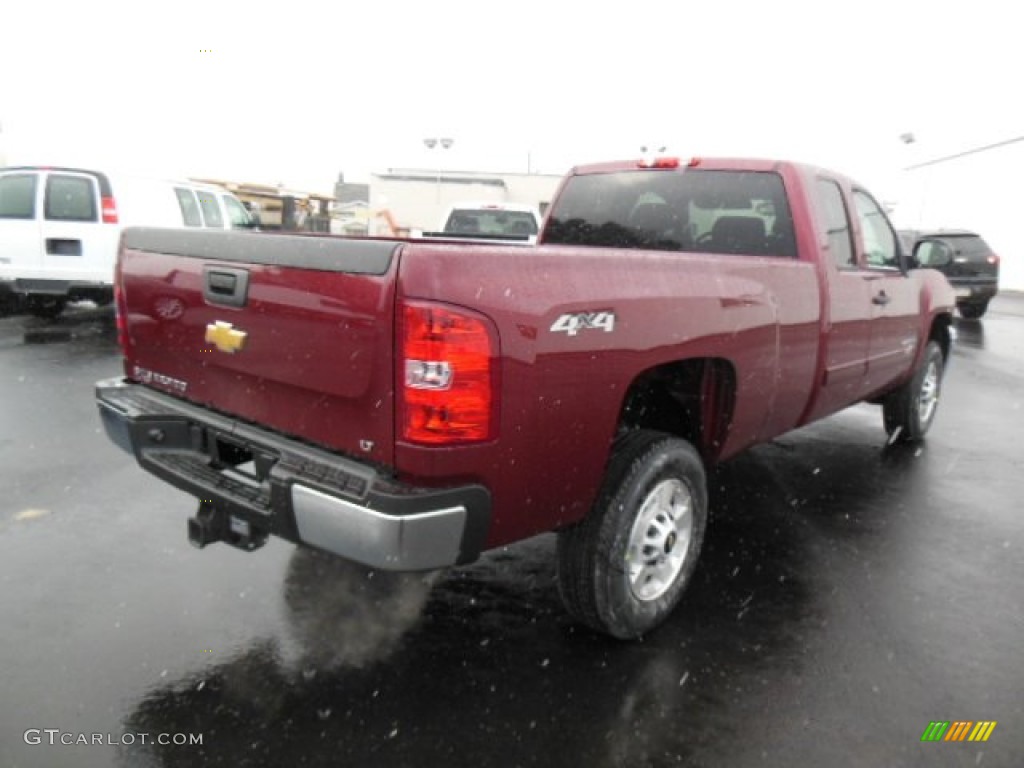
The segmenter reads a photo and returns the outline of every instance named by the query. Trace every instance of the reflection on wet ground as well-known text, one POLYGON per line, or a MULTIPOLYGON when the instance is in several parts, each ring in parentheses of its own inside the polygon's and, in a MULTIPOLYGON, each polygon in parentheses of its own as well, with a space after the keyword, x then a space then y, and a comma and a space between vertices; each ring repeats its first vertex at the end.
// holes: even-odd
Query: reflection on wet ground
MULTIPOLYGON (((320 763, 326 750, 344 765, 382 759, 387 765, 423 765, 424 756, 460 765, 650 765, 707 758, 719 752, 715 745, 743 734, 735 710, 770 716, 780 677, 822 677, 822 650, 828 630, 828 569, 833 546, 871 549, 892 510, 914 492, 915 449, 882 450, 877 443, 821 454, 811 437, 765 446, 712 474, 715 516, 699 575, 676 618, 662 630, 636 644, 621 644, 574 627, 564 618, 555 587, 553 536, 491 554, 475 566, 428 578, 373 573, 304 551, 296 551, 289 563, 284 590, 290 620, 285 640, 266 637, 232 659, 150 693, 130 716, 128 727, 140 731, 204 731, 214 739, 203 751, 217 764, 245 754, 261 765, 320 763)), ((171 748, 159 753, 163 766, 189 765, 190 756, 171 748)))
POLYGON ((957 341, 959 345, 981 350, 985 348, 985 325, 984 321, 978 320, 965 320, 957 317, 954 321, 954 325, 957 335, 957 341))
POLYGON ((1024 750, 1023 674, 1020 665, 1024 527, 1016 508, 1024 477, 1019 441, 1024 371, 1016 354, 1024 320, 996 314, 977 325, 957 321, 960 343, 935 431, 925 446, 886 448, 877 408, 861 407, 748 452, 710 473, 712 516, 704 556, 680 610, 666 626, 638 643, 619 643, 575 627, 557 599, 553 535, 490 553, 473 566, 436 574, 396 575, 370 571, 278 542, 251 556, 216 547, 198 553, 185 544, 184 523, 191 501, 143 475, 100 437, 89 389, 94 379, 119 372, 110 334, 77 332, 70 344, 33 347, 2 337, 0 385, 0 399, 22 405, 4 413, 0 460, 14 478, 0 513, 0 609, 10 618, 0 652, 0 765, 139 766, 423 765, 488 766, 1010 765, 1024 750), (147 744, 100 747, 28 746, 21 734, 32 727, 127 733, 203 734, 201 747, 147 744), (998 719, 990 744, 921 746, 920 736, 931 719, 998 719))

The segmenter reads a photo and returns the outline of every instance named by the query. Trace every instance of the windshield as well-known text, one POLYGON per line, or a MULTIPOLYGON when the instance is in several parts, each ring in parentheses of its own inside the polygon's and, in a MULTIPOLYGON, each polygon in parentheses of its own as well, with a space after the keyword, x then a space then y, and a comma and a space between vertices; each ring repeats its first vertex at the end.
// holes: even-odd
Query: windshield
POLYGON ((256 226, 248 210, 233 196, 225 195, 223 198, 224 205, 232 228, 239 229, 251 229, 256 226))

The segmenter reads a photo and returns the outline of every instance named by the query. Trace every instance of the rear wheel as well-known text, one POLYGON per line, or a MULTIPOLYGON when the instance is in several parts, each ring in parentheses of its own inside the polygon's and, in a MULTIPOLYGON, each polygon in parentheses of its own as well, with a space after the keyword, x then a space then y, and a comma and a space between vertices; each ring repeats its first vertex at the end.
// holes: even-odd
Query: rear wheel
POLYGON ((50 319, 55 318, 63 311, 67 303, 67 299, 63 297, 45 296, 29 296, 27 305, 29 312, 37 317, 50 319))
POLYGON ((988 301, 978 302, 979 303, 962 304, 958 306, 959 314, 966 319, 979 319, 986 313, 988 306, 988 301))
POLYGON ((883 416, 885 429, 893 442, 914 442, 923 439, 934 419, 940 399, 944 362, 943 354, 937 342, 929 340, 920 366, 909 381, 898 390, 890 394, 883 402, 883 416))
POLYGON ((654 431, 636 430, 617 440, 602 491, 591 513, 578 525, 559 533, 559 590, 569 613, 577 620, 601 632, 623 639, 639 637, 662 623, 678 603, 693 574, 702 545, 707 519, 707 493, 703 464, 693 446, 682 440, 654 431))

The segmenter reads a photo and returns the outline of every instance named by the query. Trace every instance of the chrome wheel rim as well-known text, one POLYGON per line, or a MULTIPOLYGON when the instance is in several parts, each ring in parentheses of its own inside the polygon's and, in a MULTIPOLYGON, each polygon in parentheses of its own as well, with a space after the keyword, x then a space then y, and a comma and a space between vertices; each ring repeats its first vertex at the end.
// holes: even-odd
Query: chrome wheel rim
POLYGON ((932 360, 928 365, 921 385, 918 402, 918 408, 919 420, 922 425, 928 423, 934 414, 939 398, 939 374, 938 365, 932 360))
POLYGON ((680 480, 675 478, 662 481, 651 490, 642 503, 631 530, 626 551, 626 576, 630 590, 635 598, 642 601, 650 601, 661 597, 675 582, 684 564, 692 542, 694 524, 692 495, 687 485, 680 480))

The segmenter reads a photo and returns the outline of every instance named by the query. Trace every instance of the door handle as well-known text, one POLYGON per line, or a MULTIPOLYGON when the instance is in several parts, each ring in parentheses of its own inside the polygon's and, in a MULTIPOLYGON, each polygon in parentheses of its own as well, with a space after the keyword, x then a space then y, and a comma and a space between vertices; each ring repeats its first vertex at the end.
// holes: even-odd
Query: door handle
POLYGON ((45 244, 47 255, 70 256, 82 256, 82 242, 78 239, 46 238, 45 244))
POLYGON ((885 292, 881 291, 872 298, 872 302, 877 305, 884 306, 888 304, 891 300, 885 292))

